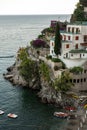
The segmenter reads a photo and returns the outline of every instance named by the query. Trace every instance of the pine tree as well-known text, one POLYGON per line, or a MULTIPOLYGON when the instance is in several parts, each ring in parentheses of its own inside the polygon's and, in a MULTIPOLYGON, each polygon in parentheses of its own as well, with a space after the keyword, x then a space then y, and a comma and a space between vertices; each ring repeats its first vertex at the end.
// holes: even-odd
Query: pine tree
POLYGON ((55 42, 54 51, 57 56, 59 55, 57 54, 61 54, 61 41, 60 32, 60 28, 58 23, 57 21, 56 28, 55 38, 55 42))

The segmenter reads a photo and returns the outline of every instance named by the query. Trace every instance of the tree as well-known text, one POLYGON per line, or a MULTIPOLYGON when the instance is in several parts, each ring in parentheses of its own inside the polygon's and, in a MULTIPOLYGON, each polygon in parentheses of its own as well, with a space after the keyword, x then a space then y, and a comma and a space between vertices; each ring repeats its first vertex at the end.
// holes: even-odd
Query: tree
POLYGON ((61 54, 61 41, 60 32, 60 28, 58 23, 57 21, 56 28, 55 38, 55 42, 54 51, 57 56, 59 55, 57 54, 61 54))
POLYGON ((81 21, 86 21, 87 19, 85 16, 84 11, 84 7, 85 6, 81 5, 81 3, 77 3, 76 8, 74 11, 74 12, 71 17, 70 22, 81 21))
POLYGON ((80 3, 77 3, 76 7, 77 5, 77 7, 74 12, 75 16, 77 21, 85 21, 84 12, 84 8, 81 4, 80 6, 80 3))
POLYGON ((77 66, 79 67, 74 67, 70 69, 70 72, 77 74, 82 73, 83 69, 84 68, 77 66))
POLYGON ((54 86, 57 91, 64 92, 68 92, 66 91, 70 90, 71 86, 74 85, 70 82, 71 76, 70 78, 70 73, 66 72, 63 72, 60 77, 56 78, 54 82, 54 86))
POLYGON ((87 0, 80 0, 80 3, 84 6, 86 7, 87 5, 87 0))
POLYGON ((28 59, 23 60, 20 65, 20 73, 22 76, 27 82, 29 84, 32 79, 35 72, 35 65, 34 61, 31 61, 31 60, 27 58, 28 59))
POLYGON ((39 73, 38 72, 36 68, 37 68, 37 64, 28 57, 27 48, 22 48, 19 53, 19 58, 21 62, 20 65, 19 70, 20 74, 25 80, 26 82, 27 80, 28 86, 29 84, 33 78, 35 76, 39 73))
POLYGON ((47 65, 43 62, 41 62, 40 67, 40 71, 44 79, 45 80, 49 82, 50 80, 50 73, 48 65, 47 65))

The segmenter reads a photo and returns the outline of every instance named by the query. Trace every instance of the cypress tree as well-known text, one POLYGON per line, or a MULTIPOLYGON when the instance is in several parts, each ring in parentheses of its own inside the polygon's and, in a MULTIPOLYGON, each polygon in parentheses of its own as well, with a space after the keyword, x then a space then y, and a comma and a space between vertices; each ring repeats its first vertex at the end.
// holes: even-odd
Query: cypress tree
POLYGON ((60 28, 58 23, 57 21, 56 28, 55 38, 55 42, 54 51, 57 56, 59 55, 57 54, 61 54, 61 41, 60 32, 60 28))

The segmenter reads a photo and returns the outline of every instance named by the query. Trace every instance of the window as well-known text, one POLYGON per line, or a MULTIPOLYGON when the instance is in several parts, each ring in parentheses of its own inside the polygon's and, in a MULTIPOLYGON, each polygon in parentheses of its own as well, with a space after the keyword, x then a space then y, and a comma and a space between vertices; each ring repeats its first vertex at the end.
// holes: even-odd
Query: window
POLYGON ((77 79, 77 83, 79 83, 79 79, 77 79))
POLYGON ((70 79, 71 84, 72 83, 72 79, 70 79))
POLYGON ((81 79, 81 82, 83 82, 83 79, 81 79))
POLYGON ((69 48, 69 44, 66 44, 66 48, 69 48))
POLYGON ((54 46, 54 43, 52 41, 52 46, 54 46))
POLYGON ((86 73, 86 70, 84 70, 84 73, 86 73))
POLYGON ((75 40, 79 40, 79 37, 77 36, 76 35, 75 40))
POLYGON ((68 40, 70 40, 70 36, 68 36, 68 40))
POLYGON ((76 79, 74 79, 73 82, 76 83, 76 79))
POLYGON ((52 49, 52 53, 53 55, 53 51, 52 49))
POLYGON ((73 57, 73 54, 70 55, 73 57))
POLYGON ((70 32, 70 27, 68 27, 68 32, 70 32))
POLYGON ((64 42, 66 39, 66 35, 64 35, 64 42))
POLYGON ((84 35, 84 42, 87 42, 87 35, 84 35))
POLYGON ((75 49, 78 49, 78 44, 76 44, 75 47, 75 49))
POLYGON ((86 78, 84 78, 84 82, 86 82, 86 78))
POLYGON ((79 28, 76 28, 76 33, 80 33, 80 32, 79 28))
POLYGON ((86 82, 86 78, 84 78, 84 82, 86 82))
POLYGON ((74 33, 74 28, 72 28, 72 33, 74 33))
POLYGON ((83 55, 84 57, 84 54, 83 55))

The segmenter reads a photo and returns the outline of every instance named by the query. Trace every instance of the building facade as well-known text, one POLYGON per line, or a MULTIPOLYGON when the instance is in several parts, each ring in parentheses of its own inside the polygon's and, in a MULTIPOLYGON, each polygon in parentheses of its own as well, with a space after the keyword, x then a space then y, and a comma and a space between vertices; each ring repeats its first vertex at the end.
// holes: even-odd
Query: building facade
POLYGON ((87 61, 82 65, 83 71, 77 74, 75 73, 72 74, 72 77, 71 82, 74 83, 73 90, 78 91, 76 92, 83 91, 87 91, 87 61))
MULTIPOLYGON (((62 45, 61 52, 61 56, 62 58, 75 59, 79 59, 77 58, 82 59, 86 59, 87 57, 87 23, 85 22, 81 22, 83 23, 72 24, 68 24, 66 30, 67 31, 62 31, 61 34, 62 39, 61 43, 62 45)), ((50 55, 53 57, 55 57, 54 48, 55 42, 54 44, 54 40, 53 37, 50 41, 50 55)))

